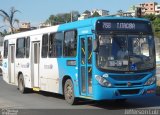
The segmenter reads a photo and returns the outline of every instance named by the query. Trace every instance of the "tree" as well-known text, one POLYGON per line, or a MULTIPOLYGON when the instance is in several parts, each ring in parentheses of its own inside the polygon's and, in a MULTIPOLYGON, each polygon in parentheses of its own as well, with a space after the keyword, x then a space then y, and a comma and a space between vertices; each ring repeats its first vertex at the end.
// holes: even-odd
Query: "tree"
POLYGON ((153 21, 154 25, 156 25, 160 27, 160 17, 156 16, 156 17, 153 21))
POLYGON ((55 21, 54 20, 55 16, 54 15, 50 15, 50 16, 45 22, 46 24, 55 25, 55 21))
POLYGON ((152 21, 152 25, 154 32, 155 36, 159 38, 160 40, 160 15, 148 14, 146 15, 144 15, 143 18, 150 19, 148 20, 152 21))
POLYGON ((92 16, 93 17, 99 17, 100 16, 98 12, 95 11, 92 16))
POLYGON ((160 14, 155 17, 160 18, 160 14))
POLYGON ((18 12, 19 12, 21 11, 17 10, 13 7, 12 6, 9 13, 8 13, 5 11, 1 9, 0 10, 0 16, 4 17, 3 18, 3 21, 8 23, 9 25, 9 27, 11 31, 11 33, 14 33, 14 23, 17 23, 18 25, 19 21, 19 20, 15 18, 15 14, 18 12))
POLYGON ((155 35, 159 38, 160 38, 160 17, 158 16, 156 16, 156 18, 153 22, 153 26, 155 31, 155 35))
POLYGON ((78 20, 79 14, 79 12, 77 11, 73 11, 70 13, 62 13, 55 15, 50 15, 50 17, 44 22, 47 24, 55 25, 64 23, 68 23, 69 22, 78 20))
POLYGON ((80 13, 77 11, 72 11, 71 14, 72 21, 77 21, 79 16, 80 16, 80 13))
POLYGON ((150 20, 150 21, 154 21, 156 18, 157 17, 153 14, 148 14, 143 17, 146 18, 150 20))
POLYGON ((3 34, 0 30, 0 36, 3 36, 3 34))
POLYGON ((124 11, 122 10, 118 10, 117 13, 118 15, 123 16, 124 11))
POLYGON ((9 34, 5 28, 3 31, 0 31, 0 36, 4 37, 5 36, 9 34))

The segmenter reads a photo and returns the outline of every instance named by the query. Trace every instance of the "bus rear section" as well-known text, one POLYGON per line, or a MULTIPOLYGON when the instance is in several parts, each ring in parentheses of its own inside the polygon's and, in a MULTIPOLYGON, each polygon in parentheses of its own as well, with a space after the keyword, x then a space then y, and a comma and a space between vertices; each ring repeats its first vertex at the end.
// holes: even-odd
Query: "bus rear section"
POLYGON ((154 39, 151 27, 151 23, 149 21, 140 19, 128 19, 130 20, 122 19, 115 19, 111 20, 98 20, 96 24, 96 28, 97 36, 95 42, 96 46, 94 49, 95 63, 93 67, 94 71, 93 73, 94 83, 93 87, 94 91, 94 96, 93 96, 95 100, 112 99, 125 99, 135 97, 146 96, 150 96, 155 94, 156 88, 156 79, 155 50, 155 46, 154 39))

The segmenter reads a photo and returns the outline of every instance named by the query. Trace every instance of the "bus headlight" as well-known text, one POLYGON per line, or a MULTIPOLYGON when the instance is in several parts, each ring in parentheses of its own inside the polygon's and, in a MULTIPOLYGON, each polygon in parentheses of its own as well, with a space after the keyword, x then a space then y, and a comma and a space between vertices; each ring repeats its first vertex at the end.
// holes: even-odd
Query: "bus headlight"
POLYGON ((145 85, 151 85, 155 83, 156 81, 156 76, 154 76, 150 78, 145 82, 145 85))
POLYGON ((99 84, 103 86, 110 87, 112 86, 110 82, 104 78, 98 75, 95 75, 95 77, 99 84))

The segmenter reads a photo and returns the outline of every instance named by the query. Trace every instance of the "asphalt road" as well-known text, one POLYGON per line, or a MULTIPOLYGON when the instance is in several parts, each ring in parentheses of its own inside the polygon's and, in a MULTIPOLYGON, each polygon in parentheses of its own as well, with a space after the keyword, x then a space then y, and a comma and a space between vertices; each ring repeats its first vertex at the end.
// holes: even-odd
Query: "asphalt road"
MULTIPOLYGON (((99 102, 88 100, 82 100, 76 105, 72 106, 66 103, 63 96, 61 95, 51 93, 43 92, 33 92, 25 94, 22 94, 18 91, 16 86, 13 86, 6 83, 2 80, 2 76, 0 76, 0 110, 1 108, 0 115, 6 115, 3 113, 10 109, 9 113, 10 112, 14 112, 18 111, 17 114, 19 115, 23 114, 27 115, 38 114, 36 115, 43 114, 51 114, 57 112, 58 115, 60 113, 58 112, 66 113, 65 115, 67 115, 67 111, 68 112, 74 113, 78 111, 80 111, 78 113, 84 112, 88 114, 86 115, 100 114, 96 112, 101 112, 101 114, 107 115, 107 114, 111 115, 120 114, 125 114, 126 110, 137 109, 156 109, 160 109, 160 96, 158 96, 142 98, 131 99, 127 100, 128 101, 124 103, 120 103, 113 101, 97 101, 99 102)), ((159 114, 160 114, 160 110, 159 110, 159 114)))

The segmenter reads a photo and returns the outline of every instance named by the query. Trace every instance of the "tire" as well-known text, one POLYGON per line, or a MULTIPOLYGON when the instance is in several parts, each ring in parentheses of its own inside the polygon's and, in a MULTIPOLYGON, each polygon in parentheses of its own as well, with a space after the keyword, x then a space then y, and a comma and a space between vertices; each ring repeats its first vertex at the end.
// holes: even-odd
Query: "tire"
POLYGON ((68 103, 71 105, 77 104, 76 103, 76 99, 74 93, 74 87, 72 82, 71 79, 67 79, 64 86, 64 95, 65 99, 67 102, 68 103))
POLYGON ((26 90, 25 86, 24 79, 22 74, 19 75, 18 83, 18 87, 19 91, 23 94, 26 93, 27 88, 26 90))

